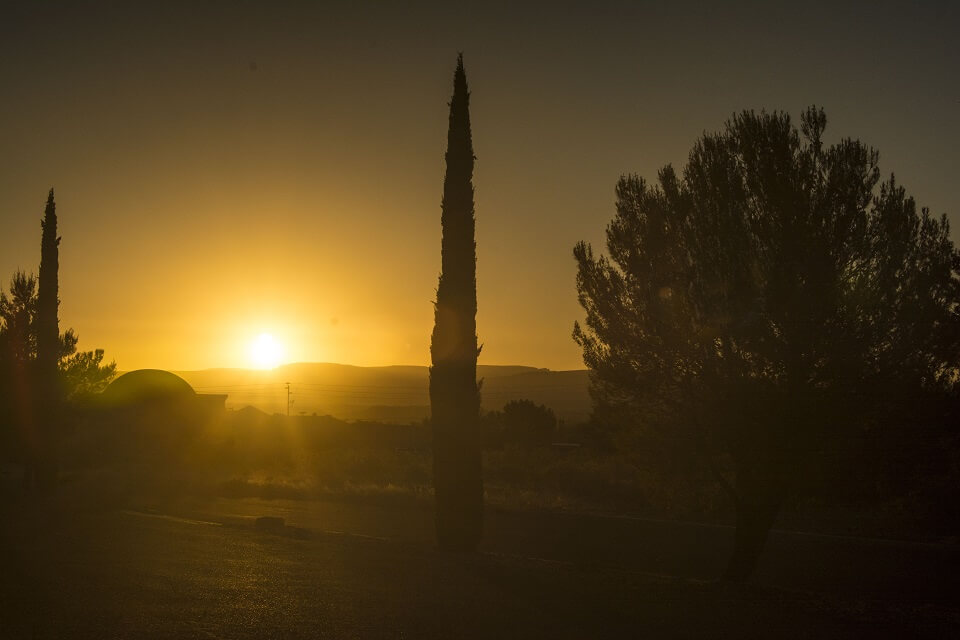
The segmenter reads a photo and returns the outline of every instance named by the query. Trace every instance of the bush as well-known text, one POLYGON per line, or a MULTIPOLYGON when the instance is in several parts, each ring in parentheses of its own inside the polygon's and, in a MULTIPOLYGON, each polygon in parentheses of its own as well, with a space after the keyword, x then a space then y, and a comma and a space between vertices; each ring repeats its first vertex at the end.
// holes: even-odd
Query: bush
POLYGON ((506 445, 515 444, 527 449, 549 445, 556 435, 558 423, 555 413, 545 405, 538 405, 528 399, 509 401, 501 411, 490 412, 483 417, 483 424, 485 443, 489 448, 501 449, 506 445))

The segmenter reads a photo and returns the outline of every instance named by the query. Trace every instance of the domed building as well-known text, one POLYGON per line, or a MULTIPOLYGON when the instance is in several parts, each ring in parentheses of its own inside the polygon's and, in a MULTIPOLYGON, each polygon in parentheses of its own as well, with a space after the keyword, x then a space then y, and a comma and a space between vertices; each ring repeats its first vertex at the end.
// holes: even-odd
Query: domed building
POLYGON ((215 427, 224 416, 226 395, 198 394, 184 379, 167 371, 152 369, 129 371, 117 377, 92 401, 83 416, 83 425, 75 430, 75 438, 71 447, 78 460, 103 464, 135 465, 143 469, 166 465, 183 463, 201 440, 208 427, 215 427))
POLYGON ((114 379, 100 395, 100 404, 103 408, 114 409, 133 409, 194 408, 199 411, 224 410, 227 394, 197 394, 187 382, 171 372, 155 369, 141 369, 125 373, 114 379))

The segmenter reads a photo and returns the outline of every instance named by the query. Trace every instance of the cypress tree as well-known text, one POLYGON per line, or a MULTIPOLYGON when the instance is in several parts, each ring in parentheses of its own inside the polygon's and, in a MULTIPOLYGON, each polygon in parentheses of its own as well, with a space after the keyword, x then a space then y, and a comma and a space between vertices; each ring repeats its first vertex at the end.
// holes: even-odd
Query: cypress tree
POLYGON ((60 398, 58 379, 58 364, 60 353, 60 343, 58 319, 58 274, 59 264, 56 208, 53 188, 49 193, 42 224, 41 255, 38 282, 37 315, 37 359, 36 363, 38 414, 41 418, 36 435, 36 450, 33 457, 34 472, 37 485, 42 488, 51 488, 56 474, 54 429, 59 418, 60 398))
POLYGON ((477 548, 482 534, 483 516, 483 491, 479 423, 480 389, 475 375, 479 351, 476 330, 476 259, 473 175, 474 160, 469 113, 469 93, 461 54, 458 58, 449 115, 448 140, 441 221, 442 228, 441 267, 435 307, 435 322, 431 344, 430 386, 437 538, 441 549, 467 551, 477 548))
POLYGON ((37 322, 38 326, 37 339, 37 363, 43 386, 50 391, 55 385, 59 352, 58 297, 58 272, 59 266, 58 247, 60 239, 57 235, 57 225, 56 206, 54 198, 54 190, 50 188, 42 225, 41 260, 39 269, 37 322))

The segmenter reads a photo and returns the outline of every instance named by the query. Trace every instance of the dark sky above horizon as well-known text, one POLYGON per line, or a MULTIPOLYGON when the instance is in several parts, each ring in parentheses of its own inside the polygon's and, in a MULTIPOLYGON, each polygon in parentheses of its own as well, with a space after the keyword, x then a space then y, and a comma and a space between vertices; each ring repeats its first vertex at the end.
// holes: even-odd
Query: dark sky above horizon
POLYGON ((478 328, 484 364, 526 364, 563 369, 583 366, 570 329, 578 316, 571 248, 581 238, 599 245, 612 214, 616 177, 632 171, 650 178, 666 162, 681 165, 695 139, 741 109, 787 110, 796 117, 807 104, 823 105, 828 116, 827 138, 856 137, 880 149, 882 171, 894 173, 920 203, 960 224, 960 44, 960 3, 593 2, 571 3, 170 2, 159 3, 5 2, 0 22, 0 284, 17 268, 37 271, 41 217, 48 187, 56 186, 61 235, 61 324, 78 330, 81 348, 103 347, 122 369, 149 367, 180 369, 250 365, 247 348, 257 334, 268 331, 286 346, 285 360, 360 364, 428 364, 433 299, 440 262, 440 211, 447 110, 456 55, 462 49, 472 93, 478 252, 478 328))

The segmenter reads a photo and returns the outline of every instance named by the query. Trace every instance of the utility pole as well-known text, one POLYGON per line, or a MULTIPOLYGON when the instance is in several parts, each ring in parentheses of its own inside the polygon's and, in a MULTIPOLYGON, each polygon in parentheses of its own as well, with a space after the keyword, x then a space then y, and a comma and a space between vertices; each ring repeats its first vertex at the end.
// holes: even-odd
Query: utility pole
POLYGON ((287 409, 286 414, 289 418, 290 412, 290 407, 292 403, 291 398, 291 383, 286 382, 287 404, 287 409))

